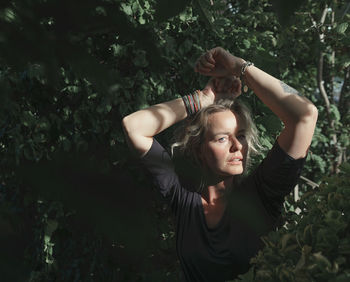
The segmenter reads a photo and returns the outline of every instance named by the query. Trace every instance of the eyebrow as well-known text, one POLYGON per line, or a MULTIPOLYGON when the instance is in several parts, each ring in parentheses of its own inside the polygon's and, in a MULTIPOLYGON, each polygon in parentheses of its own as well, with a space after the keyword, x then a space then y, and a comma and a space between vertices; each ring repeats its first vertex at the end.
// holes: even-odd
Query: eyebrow
MULTIPOLYGON (((229 135, 232 133, 230 132, 218 132, 214 134, 214 136, 221 135, 229 135)), ((236 133, 239 134, 246 131, 246 129, 241 129, 236 133)))

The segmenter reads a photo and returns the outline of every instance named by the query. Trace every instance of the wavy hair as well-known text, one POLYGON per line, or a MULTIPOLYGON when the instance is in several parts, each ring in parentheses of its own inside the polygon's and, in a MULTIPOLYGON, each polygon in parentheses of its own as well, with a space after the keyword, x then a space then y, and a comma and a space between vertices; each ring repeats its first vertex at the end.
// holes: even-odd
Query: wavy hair
POLYGON ((250 162, 250 158, 252 154, 258 154, 262 149, 258 139, 258 131, 251 117, 251 114, 247 106, 238 100, 226 99, 222 99, 211 105, 200 110, 193 118, 189 119, 186 124, 175 131, 175 138, 176 142, 171 145, 171 153, 173 154, 175 148, 177 148, 184 157, 189 158, 197 165, 203 169, 203 165, 200 159, 200 149, 205 140, 206 135, 208 128, 209 115, 219 112, 230 111, 237 115, 239 120, 242 124, 242 127, 245 128, 245 134, 248 146, 246 161, 244 163, 244 173, 250 162))

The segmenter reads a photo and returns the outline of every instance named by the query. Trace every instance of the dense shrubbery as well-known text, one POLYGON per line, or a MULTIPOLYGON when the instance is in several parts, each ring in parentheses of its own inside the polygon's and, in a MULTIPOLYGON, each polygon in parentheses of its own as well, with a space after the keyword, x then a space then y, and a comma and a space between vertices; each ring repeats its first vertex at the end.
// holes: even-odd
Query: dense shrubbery
POLYGON ((350 198, 350 164, 344 164, 340 173, 336 176, 324 178, 320 187, 304 194, 296 204, 301 210, 300 214, 290 214, 286 225, 277 232, 272 232, 264 238, 266 247, 252 260, 253 266, 250 271, 241 277, 243 281, 348 281, 350 277, 350 208, 349 204, 350 198))
MULTIPOLYGON (((349 41, 345 1, 323 1, 319 3, 305 1, 289 10, 289 15, 298 8, 293 17, 282 26, 276 16, 285 13, 275 0, 272 7, 267 1, 219 1, 195 0, 190 3, 181 1, 157 1, 153 0, 25 1, 4 1, 0 6, 0 101, 0 247, 0 269, 3 281, 27 280, 29 276, 31 281, 137 281, 177 280, 178 267, 174 250, 174 235, 170 217, 133 159, 129 157, 120 124, 121 118, 131 112, 155 103, 172 99, 202 86, 206 80, 193 72, 193 64, 198 56, 207 49, 220 45, 238 55, 251 60, 258 66, 298 89, 319 107, 319 123, 305 170, 305 176, 318 183, 323 174, 335 173, 339 163, 346 161, 349 155, 349 41), (324 57, 323 80, 330 107, 316 90, 319 55, 324 57), (329 8, 325 23, 317 23, 312 27, 311 17, 318 21, 327 3, 329 8), (339 78, 345 82, 341 88, 335 82, 339 78), (331 11, 335 12, 335 21, 331 23, 331 11), (318 37, 323 32, 326 39, 321 42, 318 37)), ((281 128, 279 120, 250 93, 242 98, 251 108, 261 134, 261 141, 268 148, 281 128)), ((283 241, 284 249, 295 241, 289 234, 283 241)), ((165 143, 169 142, 170 130, 158 137, 165 143)), ((334 259, 322 252, 334 268, 334 259)), ((305 185, 301 185, 301 195, 306 191, 305 185)), ((256 268, 261 264, 258 256, 256 268)), ((290 207, 296 208, 291 200, 290 207)))

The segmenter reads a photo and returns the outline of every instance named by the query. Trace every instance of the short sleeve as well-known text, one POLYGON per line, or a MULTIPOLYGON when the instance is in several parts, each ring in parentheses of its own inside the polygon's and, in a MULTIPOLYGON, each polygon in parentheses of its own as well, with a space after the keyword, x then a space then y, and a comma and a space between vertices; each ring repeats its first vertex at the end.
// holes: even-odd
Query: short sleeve
POLYGON ((306 157, 297 160, 288 155, 279 145, 277 140, 274 145, 265 158, 252 175, 256 186, 257 192, 267 212, 274 218, 276 218, 280 215, 285 196, 288 195, 295 186, 299 178, 306 159, 306 157))
POLYGON ((169 202, 172 209, 176 215, 179 205, 186 200, 187 195, 189 192, 182 187, 177 174, 176 174, 174 166, 171 158, 169 154, 158 142, 154 137, 153 142, 151 147, 149 151, 140 159, 141 164, 145 166, 150 173, 154 184, 159 190, 162 196, 169 202))

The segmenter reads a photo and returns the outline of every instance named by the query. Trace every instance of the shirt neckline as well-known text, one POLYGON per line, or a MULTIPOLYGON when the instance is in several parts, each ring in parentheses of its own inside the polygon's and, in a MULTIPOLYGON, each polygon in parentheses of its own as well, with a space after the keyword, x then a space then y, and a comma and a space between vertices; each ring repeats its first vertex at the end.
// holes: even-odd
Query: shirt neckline
POLYGON ((202 221, 206 229, 211 232, 219 230, 222 225, 224 220, 226 216, 227 210, 227 206, 225 207, 224 212, 221 218, 217 224, 213 227, 208 227, 208 225, 205 216, 204 211, 204 207, 202 201, 201 195, 198 193, 196 194, 198 195, 199 207, 200 207, 199 210, 202 221))

